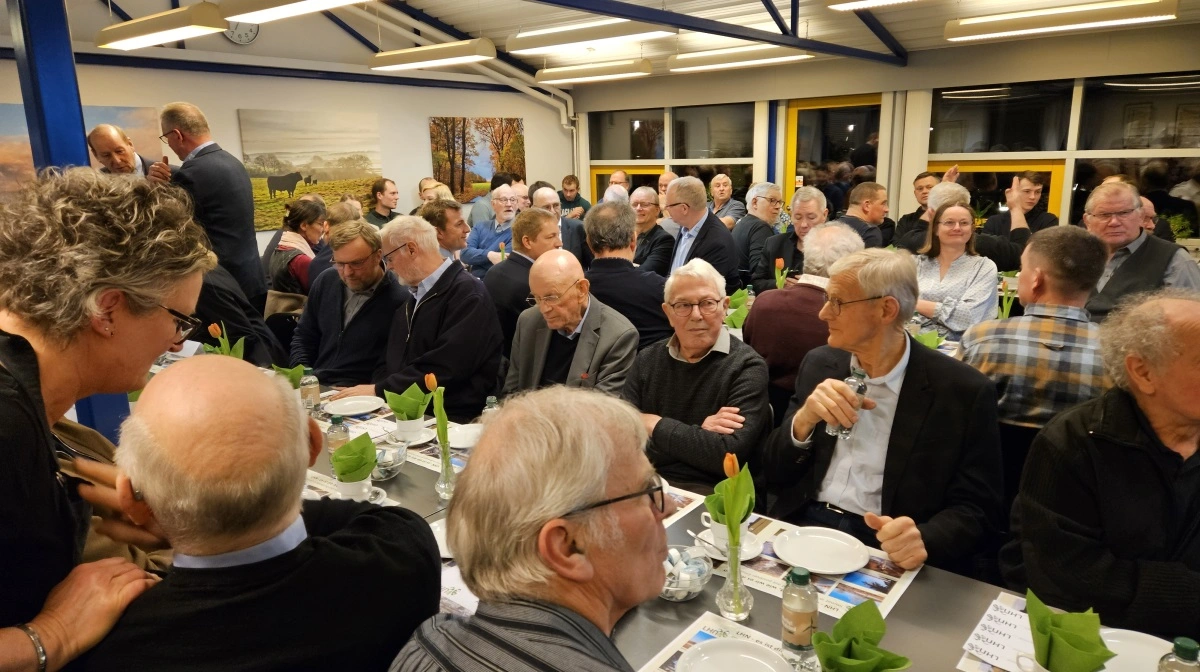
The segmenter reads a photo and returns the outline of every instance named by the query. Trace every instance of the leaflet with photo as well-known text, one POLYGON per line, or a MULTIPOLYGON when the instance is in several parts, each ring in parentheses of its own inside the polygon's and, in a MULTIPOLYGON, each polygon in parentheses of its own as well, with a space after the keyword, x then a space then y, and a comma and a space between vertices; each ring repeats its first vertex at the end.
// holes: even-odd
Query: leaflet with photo
POLYGON ((984 613, 979 623, 963 645, 965 653, 955 668, 964 672, 1018 672, 1015 656, 1019 653, 1031 653, 1034 649, 1023 597, 1002 591, 984 613))
POLYGON ((464 617, 473 615, 478 607, 479 600, 466 586, 462 579, 460 571, 455 561, 451 559, 442 560, 442 570, 440 612, 464 617))

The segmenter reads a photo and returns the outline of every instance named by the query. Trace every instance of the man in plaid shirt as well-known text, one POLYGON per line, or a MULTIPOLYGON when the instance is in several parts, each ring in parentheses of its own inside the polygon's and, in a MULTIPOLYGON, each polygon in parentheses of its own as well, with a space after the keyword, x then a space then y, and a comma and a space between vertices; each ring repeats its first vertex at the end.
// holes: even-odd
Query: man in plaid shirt
POLYGON ((1109 386, 1101 360, 1098 325, 1092 324, 1084 305, 1104 270, 1108 255, 1103 242, 1080 227, 1054 226, 1034 233, 1021 257, 1021 271, 1018 281, 1018 298, 1024 307, 1024 316, 980 323, 968 329, 961 340, 962 360, 996 381, 1001 422, 1021 426, 1039 428, 1062 410, 1100 395, 1109 386))

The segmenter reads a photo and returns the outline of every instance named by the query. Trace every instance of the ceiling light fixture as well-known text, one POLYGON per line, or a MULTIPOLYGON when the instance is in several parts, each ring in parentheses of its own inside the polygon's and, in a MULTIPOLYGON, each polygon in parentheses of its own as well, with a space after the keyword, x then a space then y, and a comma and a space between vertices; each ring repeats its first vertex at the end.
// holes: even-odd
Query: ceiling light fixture
POLYGON ((130 50, 172 42, 223 31, 228 29, 228 21, 224 19, 218 6, 208 1, 195 4, 112 25, 102 29, 95 40, 98 47, 122 50, 130 50))
POLYGON ((474 39, 396 50, 378 53, 373 56, 368 65, 372 70, 391 71, 441 67, 486 61, 496 58, 495 45, 487 38, 474 39))
POLYGON ((1190 81, 1183 81, 1164 83, 1153 82, 1129 83, 1105 82, 1105 86, 1127 88, 1174 88, 1178 87, 1200 85, 1200 80, 1194 80, 1190 81))
POLYGON ((840 11, 853 11, 871 9, 890 5, 901 4, 914 1, 915 0, 827 0, 826 5, 828 9, 840 11))
POLYGON ((652 74, 652 66, 649 60, 643 58, 592 64, 540 69, 534 77, 539 84, 556 84, 594 82, 640 77, 652 74))
POLYGON ((1105 28, 1177 19, 1178 0, 1109 0, 1097 2, 952 20, 946 23, 944 35, 948 41, 967 41, 999 38, 1065 31, 1105 28))
POLYGON ((772 45, 751 45, 747 46, 674 55, 668 57, 667 64, 668 71, 675 73, 692 72, 759 66, 797 61, 812 58, 811 54, 795 49, 772 45))
POLYGON ((331 9, 352 4, 362 0, 223 0, 221 6, 222 12, 227 21, 261 24, 268 22, 331 9))
POLYGON ((624 42, 642 41, 677 35, 678 29, 660 25, 619 19, 611 19, 581 24, 522 32, 509 37, 505 44, 508 53, 523 56, 536 55, 601 48, 624 42))

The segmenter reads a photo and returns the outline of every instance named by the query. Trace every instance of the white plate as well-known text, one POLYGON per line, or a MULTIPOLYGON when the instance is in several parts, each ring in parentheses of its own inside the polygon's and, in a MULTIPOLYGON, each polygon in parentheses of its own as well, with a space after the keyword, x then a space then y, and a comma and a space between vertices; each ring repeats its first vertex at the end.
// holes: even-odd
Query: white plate
POLYGON ((412 446, 426 443, 436 438, 436 432, 431 428, 424 428, 417 432, 413 433, 413 440, 402 440, 395 436, 395 432, 389 432, 385 437, 385 441, 389 444, 395 446, 412 446))
POLYGON ((1103 669, 1107 672, 1142 672, 1155 669, 1158 661, 1164 655, 1172 651, 1173 645, 1165 640, 1143 633, 1129 630, 1101 628, 1100 633, 1107 647, 1116 655, 1108 661, 1103 669))
POLYGON ((453 555, 450 552, 446 538, 446 523, 444 518, 439 520, 428 523, 433 531, 441 558, 452 559, 453 555))
POLYGON ((824 574, 843 574, 855 571, 867 565, 870 556, 867 547, 851 535, 837 530, 820 527, 802 527, 779 534, 773 541, 773 548, 778 557, 794 567, 803 567, 813 573, 824 574))
MULTIPOLYGON (((741 539, 741 546, 739 550, 740 560, 743 562, 754 558, 761 554, 764 544, 754 533, 746 532, 741 539)), ((720 561, 727 561, 726 553, 716 551, 720 545, 715 543, 711 529, 706 529, 697 535, 698 539, 708 542, 708 544, 701 543, 697 545, 710 557, 720 561)))
POLYGON ((370 413, 383 407, 387 404, 383 399, 373 396, 352 396, 324 403, 323 411, 331 415, 353 416, 370 413))
POLYGON ((779 654, 764 646, 744 640, 718 638, 705 641, 688 648, 677 661, 675 668, 678 672, 728 672, 732 670, 739 672, 793 672, 793 668, 779 654))
POLYGON ((478 424, 466 424, 453 426, 448 428, 448 437, 451 447, 455 449, 469 449, 474 447, 478 441, 482 431, 482 425, 478 424))

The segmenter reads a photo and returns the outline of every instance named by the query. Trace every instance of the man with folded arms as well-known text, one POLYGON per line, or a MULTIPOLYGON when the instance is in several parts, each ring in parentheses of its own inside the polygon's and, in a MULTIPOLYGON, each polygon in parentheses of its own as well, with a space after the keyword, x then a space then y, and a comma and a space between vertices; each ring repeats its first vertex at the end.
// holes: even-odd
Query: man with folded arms
POLYGON ((995 385, 975 369, 911 340, 904 329, 919 295, 915 266, 907 253, 868 249, 833 263, 820 316, 829 326, 828 344, 810 352, 801 365, 793 398, 781 427, 772 434, 766 449, 767 474, 778 497, 771 513, 790 522, 836 528, 888 553, 892 561, 909 570, 926 563, 965 572, 970 558, 997 529, 1001 516, 1001 472, 995 385), (843 381, 855 371, 865 377, 866 397, 861 398, 843 381), (849 439, 832 436, 825 429, 830 425, 852 428, 849 439))
POLYGON ((732 230, 737 221, 741 219, 747 212, 745 203, 732 198, 732 180, 726 174, 717 174, 712 179, 709 184, 712 195, 712 201, 708 203, 710 212, 728 229, 732 230))
MULTIPOLYGON (((529 273, 529 288, 533 305, 521 314, 516 327, 511 360, 504 389, 506 395, 556 384, 594 389, 613 394, 619 394, 637 352, 638 332, 620 313, 590 296, 589 284, 577 259, 567 250, 551 250, 540 256, 533 264, 529 273)), ((605 203, 592 207, 592 212, 607 206, 626 206, 622 203, 605 203)))
POLYGON ((336 500, 302 501, 307 467, 324 458, 320 429, 304 413, 287 382, 228 356, 197 356, 175 364, 150 381, 122 430, 115 461, 128 477, 117 479, 117 496, 136 523, 161 531, 174 548, 174 567, 160 583, 131 604, 112 631, 81 663, 84 670, 170 669, 177 670, 382 669, 422 620, 436 614, 440 599, 440 564, 433 534, 421 517, 403 508, 336 500))
POLYGON ((474 616, 440 614, 423 623, 393 662, 391 672, 456 672, 460 670, 507 672, 629 672, 633 670, 610 639, 616 622, 631 609, 658 596, 665 579, 662 561, 668 551, 663 520, 675 512, 674 504, 644 453, 646 434, 635 408, 605 394, 556 387, 509 399, 485 420, 485 428, 466 469, 460 474, 447 519, 447 540, 467 587, 481 600, 474 616))
MULTIPOLYGON (((597 205, 585 220, 588 244, 596 256, 586 275, 592 295, 627 318, 639 332, 639 350, 671 336, 673 331, 662 307, 666 279, 659 274, 637 266, 633 262, 635 246, 639 245, 634 238, 636 218, 643 216, 624 204, 613 203, 597 205)), ((644 187, 635 191, 635 196, 641 196, 640 191, 653 191, 644 187)))
POLYGON ((756 455, 770 428, 770 411, 767 394, 767 369, 764 361, 750 346, 731 336, 724 324, 727 302, 722 275, 701 258, 679 267, 666 282, 664 309, 675 333, 671 338, 645 348, 638 355, 621 396, 642 411, 643 422, 651 440, 646 451, 660 473, 682 488, 707 495, 724 476, 723 461, 726 453, 735 453, 742 464, 756 455))
POLYGON ((1006 581, 1014 588, 1029 588, 1050 605, 1073 611, 1094 608, 1106 625, 1152 633, 1164 637, 1200 637, 1200 459, 1196 455, 1200 440, 1200 357, 1194 345, 1200 341, 1200 292, 1188 289, 1169 289, 1130 297, 1102 323, 1100 338, 1105 368, 1116 386, 1102 396, 1059 413, 1034 439, 1012 514, 1013 539, 999 557, 1006 581))
POLYGON ((502 352, 506 358, 511 354, 512 341, 519 316, 529 307, 528 299, 530 295, 529 278, 531 268, 535 260, 548 251, 561 248, 562 244, 557 218, 553 213, 538 207, 521 213, 515 218, 512 229, 513 245, 512 253, 504 260, 489 269, 483 282, 495 306, 503 337, 502 352))

